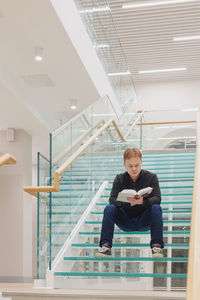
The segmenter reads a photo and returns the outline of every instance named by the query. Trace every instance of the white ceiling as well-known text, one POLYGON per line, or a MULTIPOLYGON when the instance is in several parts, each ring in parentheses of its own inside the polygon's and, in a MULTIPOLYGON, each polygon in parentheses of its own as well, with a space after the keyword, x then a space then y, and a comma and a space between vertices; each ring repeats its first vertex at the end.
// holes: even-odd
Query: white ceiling
MULTIPOLYGON (((43 152, 47 156, 49 156, 49 133, 48 129, 44 127, 42 123, 36 118, 33 115, 28 109, 26 109, 24 105, 17 100, 15 96, 8 91, 4 86, 0 84, 0 103, 1 107, 0 112, 0 130, 5 130, 6 128, 25 129, 32 137, 32 145, 33 163, 36 163, 37 157, 37 152, 39 151, 43 152)), ((0 149, 1 151, 1 146, 0 149)))
MULTIPOLYGON (((88 74, 58 18, 56 13, 49 0, 0 0, 0 83, 20 102, 49 130, 51 131, 58 127, 60 123, 65 121, 72 117, 73 115, 99 98, 99 95, 95 87, 88 74), (38 46, 44 48, 44 60, 38 63, 34 59, 34 48, 38 46), (70 110, 69 105, 72 98, 77 100, 78 109, 75 113, 70 110)), ((21 127, 21 123, 16 114, 15 119, 15 128, 21 127)), ((30 125, 24 120, 24 129, 30 131, 30 125)), ((9 121, 9 111, 1 109, 1 113, 7 115, 9 121)), ((34 123, 32 129, 34 132, 34 123)), ((14 123, 12 118, 12 124, 14 123)))
POLYGON ((147 2, 151 0, 144 1, 124 0, 108 0, 111 10, 112 15, 117 31, 126 59, 128 67, 132 74, 134 82, 141 82, 177 80, 200 79, 200 40, 174 42, 172 39, 178 37, 200 35, 200 1, 198 0, 192 2, 177 4, 163 5, 143 8, 131 9, 122 9, 122 4, 147 2), (172 68, 178 67, 187 67, 186 71, 164 73, 146 74, 138 74, 139 70, 159 69, 172 68))

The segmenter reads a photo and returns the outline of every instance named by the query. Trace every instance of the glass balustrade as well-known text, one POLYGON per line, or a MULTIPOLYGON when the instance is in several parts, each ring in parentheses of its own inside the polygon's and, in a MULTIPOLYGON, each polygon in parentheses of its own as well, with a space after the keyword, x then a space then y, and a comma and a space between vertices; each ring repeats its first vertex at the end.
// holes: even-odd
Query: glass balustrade
POLYGON ((172 110, 170 111, 158 111, 146 112, 143 119, 141 123, 142 131, 142 150, 156 150, 158 149, 163 150, 167 149, 170 150, 190 150, 190 149, 194 150, 196 147, 196 126, 195 119, 196 121, 196 116, 194 111, 188 111, 172 110))

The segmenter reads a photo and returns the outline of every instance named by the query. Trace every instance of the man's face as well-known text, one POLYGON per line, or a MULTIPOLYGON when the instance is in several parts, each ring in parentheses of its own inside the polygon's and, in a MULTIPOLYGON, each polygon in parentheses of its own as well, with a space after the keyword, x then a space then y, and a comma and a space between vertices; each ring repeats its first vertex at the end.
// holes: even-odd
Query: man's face
POLYGON ((140 173, 142 165, 142 160, 138 157, 131 157, 130 159, 126 159, 124 163, 124 166, 130 176, 133 180, 136 180, 140 173))

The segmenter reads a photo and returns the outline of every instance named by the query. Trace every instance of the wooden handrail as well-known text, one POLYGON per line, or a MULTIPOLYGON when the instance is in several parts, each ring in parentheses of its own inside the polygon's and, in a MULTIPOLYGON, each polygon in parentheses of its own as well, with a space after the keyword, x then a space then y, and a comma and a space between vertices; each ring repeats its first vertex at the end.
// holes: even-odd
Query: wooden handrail
POLYGON ((137 123, 142 117, 144 113, 144 111, 142 112, 141 113, 135 121, 131 126, 128 131, 124 137, 126 140, 129 135, 130 135, 134 128, 137 124, 137 123))
POLYGON ((193 199, 192 204, 192 208, 191 225, 190 233, 189 256, 188 262, 187 283, 187 291, 186 300, 199 300, 200 296, 200 107, 197 113, 197 127, 196 150, 195 171, 194 180, 193 199))
POLYGON ((8 153, 1 155, 0 158, 0 166, 7 164, 14 164, 16 163, 16 159, 11 155, 8 153))
POLYGON ((166 122, 168 121, 164 122, 149 122, 137 123, 137 125, 153 125, 168 124, 173 124, 188 123, 194 123, 197 121, 193 120, 189 120, 191 121, 170 121, 166 122))
MULTIPOLYGON (((53 186, 46 186, 30 187, 26 187, 25 186, 24 191, 36 197, 38 192, 59 192, 59 180, 60 176, 66 169, 70 167, 74 160, 76 160, 78 156, 79 156, 95 141, 98 136, 99 136, 107 129, 111 126, 114 126, 121 140, 124 142, 126 141, 125 137, 123 136, 121 132, 114 119, 111 119, 102 125, 100 129, 97 130, 95 134, 92 135, 74 154, 55 171, 54 176, 53 186)), ((131 126, 132 130, 136 126, 136 122, 134 122, 134 126, 131 126)), ((128 134, 124 135, 127 136, 130 134, 130 129, 128 134)), ((142 117, 143 113, 139 116, 142 117)), ((137 118, 137 123, 139 119, 139 118, 137 118)))

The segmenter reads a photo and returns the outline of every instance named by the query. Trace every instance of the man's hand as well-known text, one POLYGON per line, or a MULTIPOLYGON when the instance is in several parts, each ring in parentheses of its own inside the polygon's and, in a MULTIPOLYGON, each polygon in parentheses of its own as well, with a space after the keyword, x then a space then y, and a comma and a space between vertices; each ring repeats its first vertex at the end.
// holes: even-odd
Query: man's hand
POLYGON ((143 197, 138 195, 137 195, 133 197, 128 197, 127 199, 130 203, 131 206, 140 205, 144 204, 143 203, 143 197))

